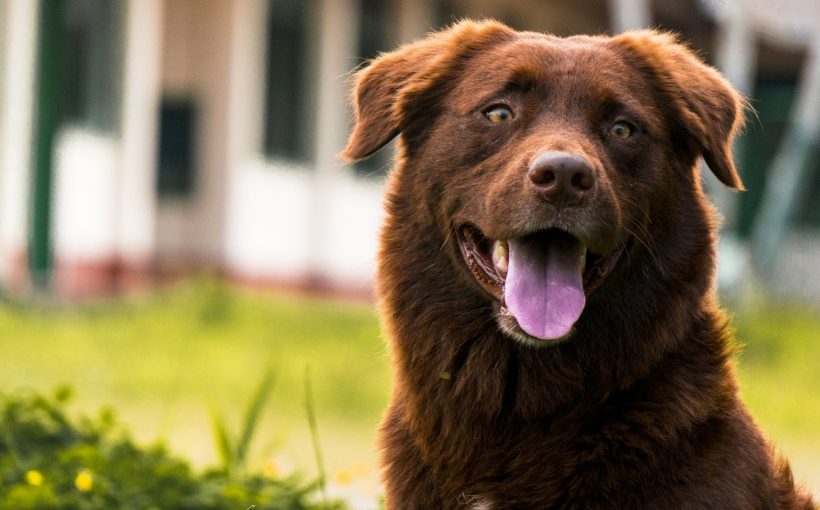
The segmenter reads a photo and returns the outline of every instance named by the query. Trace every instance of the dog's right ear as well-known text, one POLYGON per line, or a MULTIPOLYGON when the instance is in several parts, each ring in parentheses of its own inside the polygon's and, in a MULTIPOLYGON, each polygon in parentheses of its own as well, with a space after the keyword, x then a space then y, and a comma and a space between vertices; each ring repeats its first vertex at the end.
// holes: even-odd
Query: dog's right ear
POLYGON ((445 30, 431 34, 425 39, 403 46, 392 52, 381 55, 364 68, 353 75, 353 87, 352 100, 355 118, 355 126, 346 147, 339 156, 350 162, 368 157, 385 145, 402 131, 409 100, 416 100, 446 80, 457 68, 463 58, 498 40, 500 35, 511 36, 514 32, 503 24, 492 21, 475 22, 471 21, 462 21, 445 30))
POLYGON ((745 103, 743 97, 714 69, 703 62, 696 53, 678 42, 676 36, 652 30, 640 30, 616 36, 613 41, 638 57, 642 64, 640 68, 651 76, 658 90, 662 91, 667 95, 663 107, 675 111, 674 117, 693 142, 710 169, 720 181, 732 189, 743 190, 743 184, 733 162, 731 146, 732 141, 743 124, 745 103))

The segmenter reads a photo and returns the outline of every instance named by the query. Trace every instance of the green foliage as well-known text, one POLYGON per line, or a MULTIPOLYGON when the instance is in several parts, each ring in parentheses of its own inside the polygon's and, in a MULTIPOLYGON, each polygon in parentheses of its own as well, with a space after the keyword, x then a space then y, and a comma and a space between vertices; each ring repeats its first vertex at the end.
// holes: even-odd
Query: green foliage
POLYGON ((89 510, 117 508, 126 510, 215 509, 233 510, 250 508, 292 510, 330 507, 314 503, 317 484, 305 484, 295 477, 275 479, 259 475, 229 476, 225 470, 214 470, 199 474, 194 473, 187 463, 173 457, 160 445, 144 448, 138 447, 118 427, 111 411, 104 410, 94 419, 82 418, 72 421, 66 414, 65 407, 71 393, 63 388, 52 399, 35 394, 0 396, 0 510, 89 510))

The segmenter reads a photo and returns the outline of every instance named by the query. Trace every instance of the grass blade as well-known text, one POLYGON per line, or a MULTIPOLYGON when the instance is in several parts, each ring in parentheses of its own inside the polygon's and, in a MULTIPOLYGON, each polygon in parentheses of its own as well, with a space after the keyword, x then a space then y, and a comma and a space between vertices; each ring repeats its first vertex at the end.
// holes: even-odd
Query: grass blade
POLYGON ((327 508, 328 504, 326 485, 326 477, 323 458, 319 441, 318 430, 313 397, 312 386, 310 376, 310 369, 308 365, 305 370, 305 402, 308 422, 311 434, 312 443, 317 465, 319 487, 322 495, 323 503, 323 507, 327 508))
POLYGON ((271 367, 267 371, 247 409, 244 418, 242 431, 236 445, 235 459, 239 467, 244 468, 247 461, 247 453, 259 422, 265 405, 270 397, 275 381, 275 372, 271 367))
POLYGON ((212 429, 214 436, 214 442, 221 461, 226 473, 231 474, 233 470, 235 461, 233 449, 227 428, 223 419, 216 411, 211 409, 211 417, 212 429))

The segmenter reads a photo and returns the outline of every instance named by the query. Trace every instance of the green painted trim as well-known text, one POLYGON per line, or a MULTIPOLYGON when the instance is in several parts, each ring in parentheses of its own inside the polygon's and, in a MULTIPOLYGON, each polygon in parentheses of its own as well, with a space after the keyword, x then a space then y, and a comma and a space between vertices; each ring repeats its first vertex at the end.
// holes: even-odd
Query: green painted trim
POLYGON ((41 289, 48 288, 52 263, 51 256, 51 218, 53 161, 54 143, 60 124, 60 118, 62 74, 61 69, 62 62, 60 38, 61 26, 65 4, 64 0, 40 0, 39 9, 38 46, 34 121, 35 123, 32 181, 32 200, 30 216, 31 226, 28 252, 30 277, 33 285, 41 289))

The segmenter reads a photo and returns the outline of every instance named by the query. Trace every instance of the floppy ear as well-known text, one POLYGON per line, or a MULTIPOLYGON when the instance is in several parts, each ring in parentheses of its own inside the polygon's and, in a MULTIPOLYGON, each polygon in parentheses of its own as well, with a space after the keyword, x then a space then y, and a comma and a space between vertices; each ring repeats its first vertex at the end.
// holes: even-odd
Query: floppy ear
POLYGON ((695 143, 698 151, 717 178, 728 187, 743 191, 743 185, 733 162, 731 146, 733 139, 744 122, 744 99, 715 69, 703 63, 693 51, 678 42, 674 35, 651 30, 642 30, 624 34, 614 38, 614 42, 625 47, 638 57, 641 67, 656 81, 682 127, 695 143))
POLYGON ((403 130, 408 119, 409 109, 427 93, 443 83, 459 66, 460 61, 471 54, 500 40, 504 36, 511 36, 514 32, 502 24, 491 21, 478 22, 462 21, 443 31, 434 33, 422 40, 403 46, 397 50, 381 55, 364 68, 354 74, 352 100, 354 108, 355 126, 346 147, 339 156, 350 162, 368 157, 386 144, 403 130))

